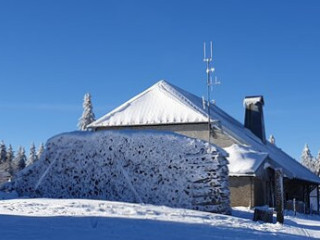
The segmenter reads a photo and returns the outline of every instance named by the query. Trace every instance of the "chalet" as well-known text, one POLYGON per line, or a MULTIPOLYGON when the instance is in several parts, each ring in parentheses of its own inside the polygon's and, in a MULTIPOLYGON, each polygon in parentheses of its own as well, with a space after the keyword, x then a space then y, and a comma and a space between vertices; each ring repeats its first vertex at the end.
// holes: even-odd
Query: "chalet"
POLYGON ((275 145, 266 140, 263 112, 264 100, 262 96, 246 97, 244 101, 245 111, 245 121, 243 125, 214 104, 210 104, 210 115, 208 119, 207 106, 201 98, 190 93, 165 81, 160 81, 154 85, 89 125, 90 128, 96 131, 115 129, 149 129, 174 132, 191 137, 202 139, 207 141, 210 135, 210 142, 224 149, 229 154, 229 182, 231 194, 231 206, 247 206, 251 207, 265 205, 274 206, 275 202, 274 192, 275 186, 274 179, 275 169, 281 168, 284 176, 283 181, 285 202, 295 199, 305 203, 306 208, 310 209, 310 192, 319 187, 320 178, 315 175, 275 145))

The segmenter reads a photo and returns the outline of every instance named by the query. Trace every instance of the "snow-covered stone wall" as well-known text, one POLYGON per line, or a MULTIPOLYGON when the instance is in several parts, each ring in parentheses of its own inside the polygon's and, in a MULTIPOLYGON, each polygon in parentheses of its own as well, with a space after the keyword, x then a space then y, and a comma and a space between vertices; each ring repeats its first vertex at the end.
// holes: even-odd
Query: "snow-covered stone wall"
POLYGON ((87 198, 162 205, 229 214, 230 212, 227 159, 216 149, 212 146, 210 151, 206 142, 171 133, 148 131, 139 132, 131 131, 106 131, 102 132, 78 132, 62 134, 52 138, 47 143, 45 152, 40 160, 22 171, 12 183, 12 186, 20 195, 34 197, 71 198, 87 198))

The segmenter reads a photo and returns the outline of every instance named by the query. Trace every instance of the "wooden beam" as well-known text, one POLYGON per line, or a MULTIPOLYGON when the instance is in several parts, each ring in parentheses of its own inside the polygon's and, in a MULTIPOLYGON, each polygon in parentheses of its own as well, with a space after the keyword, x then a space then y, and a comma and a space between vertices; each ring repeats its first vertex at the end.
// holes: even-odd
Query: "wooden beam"
POLYGON ((311 209, 310 194, 311 193, 310 189, 310 185, 308 183, 307 188, 307 202, 308 212, 310 215, 312 210, 311 209))
POLYGON ((320 203, 319 205, 320 195, 319 197, 320 193, 319 195, 320 188, 319 190, 319 186, 318 184, 316 188, 317 192, 317 213, 320 214, 319 207, 320 203))
POLYGON ((283 173, 281 168, 277 168, 279 169, 275 169, 275 209, 277 213, 277 222, 281 223, 282 225, 284 222, 284 212, 283 214, 284 207, 283 186, 283 173))

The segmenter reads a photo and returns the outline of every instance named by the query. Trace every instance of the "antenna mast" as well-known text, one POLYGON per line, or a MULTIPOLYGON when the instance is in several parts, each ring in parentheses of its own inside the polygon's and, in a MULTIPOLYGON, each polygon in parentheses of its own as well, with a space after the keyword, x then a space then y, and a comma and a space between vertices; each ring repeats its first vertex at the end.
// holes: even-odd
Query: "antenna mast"
POLYGON ((215 69, 212 66, 213 56, 213 52, 212 41, 210 41, 210 43, 209 56, 207 57, 206 41, 205 43, 204 41, 204 57, 203 61, 206 62, 206 66, 207 84, 207 105, 208 123, 208 142, 210 147, 211 126, 210 111, 210 95, 212 83, 212 76, 215 69))

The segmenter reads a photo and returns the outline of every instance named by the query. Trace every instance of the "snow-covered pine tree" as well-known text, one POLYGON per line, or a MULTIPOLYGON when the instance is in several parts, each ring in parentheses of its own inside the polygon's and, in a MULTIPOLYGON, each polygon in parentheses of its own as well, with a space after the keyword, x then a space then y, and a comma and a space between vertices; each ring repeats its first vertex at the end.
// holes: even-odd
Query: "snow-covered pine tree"
POLYGON ((13 167, 14 153, 13 149, 11 145, 12 144, 10 144, 7 151, 7 169, 5 169, 9 172, 12 177, 13 174, 13 167))
POLYGON ((310 171, 315 172, 315 160, 314 162, 313 157, 310 150, 307 143, 306 145, 305 143, 305 146, 302 152, 301 159, 301 161, 302 165, 303 165, 309 169, 310 171))
POLYGON ((37 159, 36 149, 34 143, 32 143, 30 149, 29 156, 26 162, 26 166, 28 166, 34 163, 37 159))
POLYGON ((37 160, 40 160, 42 153, 43 155, 44 149, 45 151, 44 145, 45 144, 41 143, 38 149, 37 154, 37 160))
POLYGON ((13 173, 15 174, 25 168, 26 164, 26 162, 27 158, 26 160, 25 150, 24 148, 20 146, 17 154, 13 161, 13 173))
POLYGON ((6 157, 7 153, 5 143, 2 141, 1 140, 0 147, 0 164, 6 162, 6 157))
POLYGON ((318 154, 316 160, 316 169, 317 171, 316 173, 319 177, 320 175, 320 151, 319 149, 318 154))
POLYGON ((87 130, 87 126, 94 121, 95 121, 95 116, 93 112, 93 108, 91 100, 91 95, 88 93, 87 92, 84 96, 83 107, 83 112, 81 118, 79 119, 78 128, 83 131, 87 130))
POLYGON ((8 162, 12 162, 14 158, 14 154, 13 149, 10 143, 7 151, 6 158, 6 159, 8 162))
POLYGON ((270 143, 275 145, 275 139, 273 135, 270 135, 269 140, 270 143))

